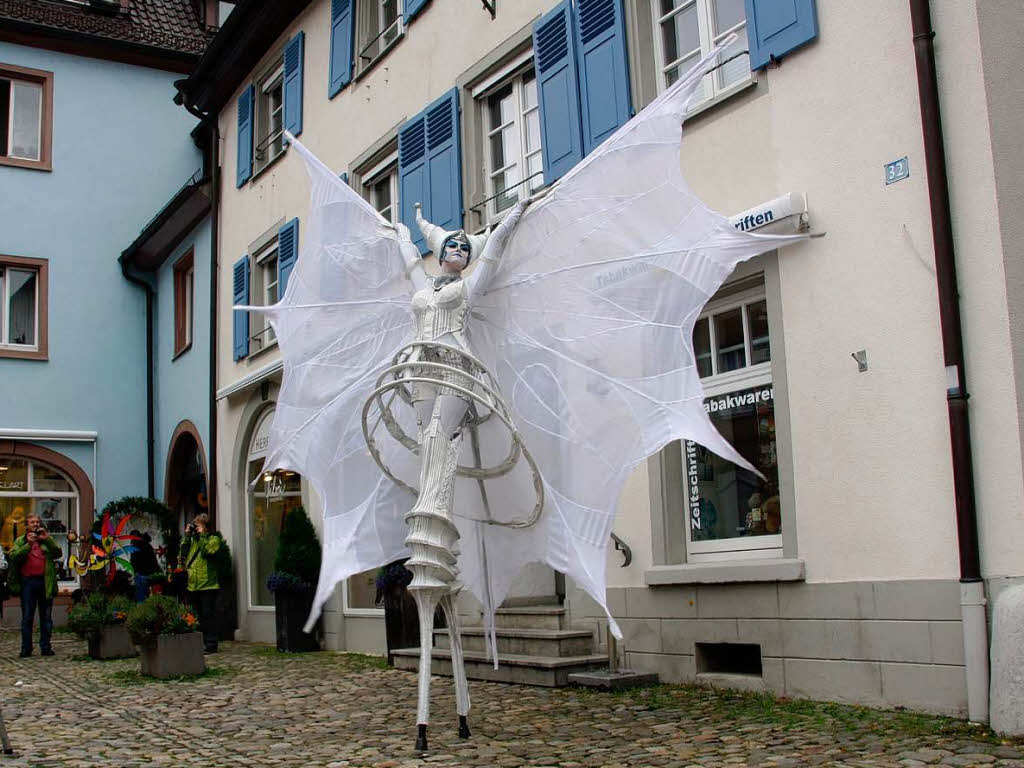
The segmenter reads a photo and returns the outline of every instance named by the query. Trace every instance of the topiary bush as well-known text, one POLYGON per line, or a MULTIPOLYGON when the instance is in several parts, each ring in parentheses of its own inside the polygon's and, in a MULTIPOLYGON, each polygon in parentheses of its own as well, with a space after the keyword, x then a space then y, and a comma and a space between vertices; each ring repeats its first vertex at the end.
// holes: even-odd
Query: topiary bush
POLYGON ((318 581, 321 563, 321 547, 314 527, 304 508, 300 506, 286 512, 275 557, 274 571, 268 579, 268 587, 271 591, 284 590, 312 590, 318 581))
POLYGON ((133 606, 128 612, 126 623, 129 632, 134 642, 140 645, 148 645, 154 642, 159 634, 182 634, 196 630, 198 626, 198 619, 185 607, 174 598, 164 595, 151 595, 143 602, 133 606))

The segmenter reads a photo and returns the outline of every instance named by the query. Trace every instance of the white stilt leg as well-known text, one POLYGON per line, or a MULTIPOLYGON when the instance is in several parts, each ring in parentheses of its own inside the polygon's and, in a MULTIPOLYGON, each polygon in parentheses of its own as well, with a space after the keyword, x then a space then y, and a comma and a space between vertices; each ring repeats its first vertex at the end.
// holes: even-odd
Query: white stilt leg
POLYGON ((461 720, 467 716, 470 708, 470 700, 465 669, 459 622, 454 603, 454 595, 449 594, 442 597, 440 603, 447 620, 451 651, 451 658, 456 694, 456 701, 457 713, 460 717, 460 736, 468 737, 468 725, 464 731, 461 720))
POLYGON ((433 641, 433 618, 438 598, 438 590, 429 588, 411 590, 416 603, 419 616, 421 655, 419 665, 417 724, 424 726, 429 725, 429 694, 433 641))

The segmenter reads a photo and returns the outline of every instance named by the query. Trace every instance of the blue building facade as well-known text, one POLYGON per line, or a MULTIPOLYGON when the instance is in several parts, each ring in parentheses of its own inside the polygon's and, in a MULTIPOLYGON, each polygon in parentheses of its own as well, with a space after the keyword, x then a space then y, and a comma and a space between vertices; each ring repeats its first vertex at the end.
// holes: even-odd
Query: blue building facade
MULTIPOLYGON (((164 446, 184 417, 182 403, 193 399, 195 440, 205 440, 205 384, 194 401, 193 382, 208 379, 208 325, 201 320, 193 325, 191 349, 174 356, 174 257, 192 247, 196 255, 192 282, 197 295, 208 295, 209 275, 209 232, 197 218, 191 238, 177 243, 166 268, 126 280, 132 269, 118 258, 190 178, 202 178, 203 154, 190 134, 198 121, 173 103, 175 80, 193 64, 214 29, 191 0, 157 0, 167 13, 117 3, 101 12, 89 6, 61 6, 36 19, 38 3, 12 3, 0 16, 0 181, 0 457, 0 543, 9 546, 30 512, 39 513, 64 549, 68 531, 88 529, 95 511, 126 494, 163 498, 165 457, 149 445, 164 446), (148 335, 145 282, 153 288, 153 323, 148 335), (147 369, 152 363, 152 400, 147 397, 147 369)), ((65 571, 61 577, 69 587, 74 575, 65 571)))

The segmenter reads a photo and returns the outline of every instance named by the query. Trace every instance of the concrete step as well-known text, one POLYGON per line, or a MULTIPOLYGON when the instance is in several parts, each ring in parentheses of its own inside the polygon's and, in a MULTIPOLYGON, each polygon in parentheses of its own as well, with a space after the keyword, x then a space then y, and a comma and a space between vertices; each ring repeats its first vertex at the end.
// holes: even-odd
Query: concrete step
MULTIPOLYGON (((499 654, 499 667, 495 670, 492 662, 481 652, 464 652, 464 665, 469 679, 550 687, 562 687, 568 685, 568 677, 572 673, 608 667, 607 655, 595 654, 567 657, 550 657, 509 654, 499 654)), ((396 668, 414 671, 418 669, 420 648, 396 649, 392 654, 396 668)), ((449 649, 435 648, 432 652, 432 675, 452 676, 451 653, 449 649)))
POLYGON ((496 612, 496 627, 503 628, 544 629, 563 630, 568 629, 566 609, 558 605, 532 605, 526 606, 501 607, 496 612))
MULTIPOLYGON (((593 636, 591 631, 583 630, 497 628, 495 632, 499 655, 504 654, 556 657, 585 656, 593 653, 593 636)), ((486 630, 481 626, 462 627, 461 635, 464 651, 486 652, 486 630)), ((434 644, 436 648, 450 648, 450 639, 447 628, 434 631, 434 644)))

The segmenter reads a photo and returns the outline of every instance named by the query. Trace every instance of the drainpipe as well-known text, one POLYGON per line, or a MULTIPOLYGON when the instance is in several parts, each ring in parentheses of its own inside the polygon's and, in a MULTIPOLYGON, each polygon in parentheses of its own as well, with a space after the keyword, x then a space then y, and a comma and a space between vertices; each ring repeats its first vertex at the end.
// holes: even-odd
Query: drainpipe
POLYGON ((147 493, 150 498, 154 498, 155 480, 155 458, 154 413, 153 390, 154 385, 153 370, 154 329, 153 288, 148 282, 130 273, 130 266, 123 260, 119 260, 123 276, 129 281, 141 287, 145 291, 146 303, 146 390, 147 414, 147 493))
POLYGON ((940 322, 945 366, 960 567, 960 588, 968 699, 968 718, 976 722, 988 722, 989 671, 985 587, 981 574, 977 516, 975 502, 966 377, 947 176, 937 83, 929 0, 910 0, 910 6, 921 112, 938 289, 940 322))
POLYGON ((175 85, 178 90, 174 100, 209 128, 211 137, 210 157, 211 161, 211 246, 210 251, 209 346, 208 417, 209 443, 208 447, 207 488, 208 510, 217 525, 216 507, 217 497, 217 445, 218 437, 216 399, 217 363, 217 340, 218 317, 217 313, 218 285, 220 172, 219 153, 220 132, 216 117, 199 111, 180 87, 186 81, 178 81, 175 85))

